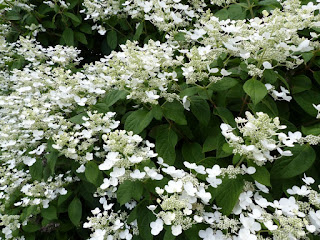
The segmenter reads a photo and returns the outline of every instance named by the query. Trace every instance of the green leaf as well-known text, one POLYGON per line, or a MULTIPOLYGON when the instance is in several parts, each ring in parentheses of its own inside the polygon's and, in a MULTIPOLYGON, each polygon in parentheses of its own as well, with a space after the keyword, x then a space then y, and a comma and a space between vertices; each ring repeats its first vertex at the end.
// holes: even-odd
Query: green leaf
POLYGON ((47 208, 43 208, 41 211, 41 216, 46 219, 51 220, 58 219, 57 214, 57 209, 55 207, 51 205, 52 206, 50 206, 47 208))
POLYGON ((253 78, 249 80, 245 82, 245 83, 243 86, 244 91, 249 95, 254 105, 255 105, 261 101, 267 94, 268 92, 264 84, 257 80, 253 78))
POLYGON ((185 34, 187 33, 179 32, 174 35, 174 39, 177 41, 184 41, 185 39, 185 34))
POLYGON ((75 226, 79 226, 80 221, 82 216, 82 204, 79 198, 75 197, 70 204, 68 208, 68 215, 71 221, 75 226))
POLYGON ((55 168, 56 162, 59 156, 59 152, 57 151, 53 151, 51 152, 45 156, 47 160, 47 166, 49 169, 50 175, 53 175, 55 171, 55 168))
POLYGON ((239 83, 237 79, 229 77, 224 77, 224 78, 214 83, 212 83, 209 85, 209 89, 213 90, 214 92, 223 91, 227 90, 235 86, 239 83))
POLYGON ((291 79, 292 89, 292 93, 294 94, 302 92, 308 90, 310 90, 312 86, 312 82, 311 81, 307 76, 303 75, 298 75, 300 76, 295 76, 291 79))
POLYGON ((121 206, 128 202, 132 199, 139 201, 143 193, 144 188, 143 187, 142 182, 138 181, 133 181, 125 180, 124 182, 119 185, 117 192, 117 200, 120 204, 121 206))
POLYGON ((220 22, 222 20, 225 20, 229 18, 229 14, 227 9, 222 9, 218 11, 213 15, 218 18, 219 18, 220 22))
POLYGON ((165 233, 163 240, 174 240, 175 238, 175 237, 172 233, 171 228, 168 228, 165 233))
POLYGON ((316 124, 309 126, 303 126, 302 125, 301 130, 304 135, 320 135, 320 123, 316 123, 316 124))
POLYGON ((285 157, 283 157, 275 161, 274 165, 271 171, 271 177, 277 179, 284 179, 291 178, 303 173, 310 168, 313 164, 316 158, 316 154, 312 147, 310 145, 304 144, 306 145, 298 145, 294 147, 288 149, 292 152, 293 156, 285 157))
POLYGON ((262 166, 258 166, 255 164, 251 162, 247 165, 255 167, 256 171, 255 173, 250 176, 254 177, 252 178, 261 184, 271 187, 270 178, 270 174, 266 167, 262 166))
POLYGON ((137 28, 136 27, 136 31, 133 37, 133 40, 139 40, 140 37, 143 31, 144 23, 145 22, 140 22, 137 28))
POLYGON ((273 72, 275 71, 271 69, 265 69, 263 73, 263 77, 264 77, 266 82, 271 84, 275 84, 278 78, 278 77, 277 73, 273 72))
POLYGON ((139 110, 133 112, 126 118, 124 126, 125 130, 129 131, 133 131, 135 134, 139 134, 140 133, 149 125, 153 118, 153 116, 152 111, 148 111, 143 109, 139 109, 139 110))
POLYGON ((42 161, 41 159, 37 159, 35 163, 31 166, 30 165, 29 170, 33 180, 38 180, 39 182, 42 178, 43 166, 42 161))
POLYGON ((80 30, 81 31, 88 34, 92 34, 92 32, 91 25, 87 23, 82 23, 84 24, 81 24, 79 28, 80 30))
POLYGON ((228 14, 230 18, 230 19, 235 20, 241 20, 245 19, 246 15, 246 13, 241 6, 236 4, 232 4, 229 8, 228 10, 228 14))
POLYGON ((81 113, 77 115, 70 118, 69 119, 70 122, 77 124, 81 124, 85 122, 83 119, 83 117, 87 117, 88 116, 87 113, 81 113))
POLYGON ((68 46, 73 46, 74 44, 74 34, 72 29, 71 28, 67 28, 63 31, 62 36, 62 37, 65 42, 68 46))
POLYGON ((218 107, 214 109, 214 114, 218 115, 223 121, 223 122, 228 124, 234 128, 236 127, 236 122, 235 122, 233 114, 226 108, 220 107, 218 107))
POLYGON ((76 32, 78 31, 74 32, 74 33, 76 40, 77 40, 81 43, 86 45, 88 44, 85 34, 84 34, 80 32, 76 32))
POLYGON ((107 94, 103 100, 103 101, 107 106, 108 107, 112 106, 114 104, 120 100, 125 99, 128 94, 128 92, 124 90, 112 90, 111 92, 107 93, 107 94))
POLYGON ((313 52, 305 52, 301 54, 303 58, 305 63, 307 63, 311 60, 314 55, 313 52))
POLYGON ((99 169, 96 163, 92 161, 89 161, 85 166, 85 176, 87 180, 96 186, 100 186, 103 180, 103 176, 101 171, 99 169))
POLYGON ((77 23, 81 23, 81 19, 78 18, 75 14, 68 12, 64 12, 63 14, 71 19, 77 23))
POLYGON ((249 105, 250 109, 251 109, 255 112, 262 112, 266 113, 271 117, 275 117, 279 116, 277 105, 273 98, 270 96, 266 96, 261 102, 256 105, 250 104, 249 105))
POLYGON ((23 226, 22 225, 22 229, 26 232, 30 233, 35 232, 41 229, 41 226, 38 224, 28 223, 27 225, 23 226))
POLYGON ((313 90, 309 90, 296 94, 294 94, 293 97, 294 99, 305 112, 314 117, 318 116, 317 115, 317 111, 313 106, 313 104, 319 104, 320 102, 320 93, 313 90))
POLYGON ((139 232, 140 237, 144 240, 149 240, 153 239, 153 236, 151 234, 151 230, 150 223, 153 221, 155 221, 156 217, 147 207, 148 206, 152 203, 147 201, 142 201, 137 207, 137 211, 139 215, 139 216, 137 219, 138 226, 139 232))
POLYGON ((200 144, 198 143, 187 143, 187 142, 183 144, 182 149, 182 153, 184 160, 185 160, 191 163, 195 163, 199 161, 204 158, 205 158, 205 154, 202 152, 202 148, 200 144))
POLYGON ((11 11, 6 12, 5 17, 7 20, 12 21, 20 20, 21 18, 21 16, 19 12, 13 10, 9 10, 11 11))
POLYGON ((235 179, 230 179, 226 177, 222 179, 222 184, 220 184, 216 190, 216 200, 217 206, 222 208, 220 211, 225 215, 229 215, 232 211, 238 200, 240 194, 242 193, 244 184, 243 178, 239 176, 235 179))
POLYGON ((107 42, 109 47, 113 50, 117 47, 117 34, 115 30, 112 30, 108 32, 107 35, 107 42))
POLYGON ((208 152, 214 150, 216 150, 218 148, 219 136, 221 135, 221 131, 219 125, 216 125, 210 132, 210 133, 205 140, 203 146, 203 152, 208 152))
POLYGON ((184 113, 184 109, 181 103, 175 100, 176 101, 170 102, 166 102, 163 106, 163 113, 165 117, 175 122, 180 125, 186 125, 187 123, 184 113))
POLYGON ((174 163, 176 156, 175 147, 178 141, 178 137, 176 133, 171 129, 169 125, 161 125, 156 127, 155 132, 156 130, 156 135, 155 139, 156 139, 155 143, 156 147, 156 151, 159 155, 159 156, 163 158, 165 163, 171 165, 174 163))
POLYGON ((202 125, 207 126, 210 120, 211 113, 209 105, 207 101, 198 96, 194 96, 190 97, 190 107, 191 111, 198 120, 202 125))
POLYGON ((162 110, 162 108, 158 105, 152 105, 152 112, 153 116, 155 119, 160 121, 161 120, 163 115, 162 110))

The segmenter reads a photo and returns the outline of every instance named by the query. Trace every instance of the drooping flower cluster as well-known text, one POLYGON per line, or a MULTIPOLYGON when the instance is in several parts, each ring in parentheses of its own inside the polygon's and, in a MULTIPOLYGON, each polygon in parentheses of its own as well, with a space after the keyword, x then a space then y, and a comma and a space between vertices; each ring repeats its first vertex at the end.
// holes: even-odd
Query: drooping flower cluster
POLYGON ((94 216, 88 218, 88 222, 84 223, 83 227, 91 229, 92 232, 90 240, 105 239, 109 239, 118 240, 122 239, 131 240, 133 236, 139 234, 136 221, 132 223, 128 224, 127 221, 128 216, 126 212, 120 212, 122 211, 114 212, 112 209, 113 204, 107 204, 107 200, 105 198, 101 198, 99 203, 103 204, 103 212, 98 208, 91 211, 94 216))
POLYGON ((86 0, 82 3, 85 8, 84 12, 86 13, 87 19, 91 19, 98 24, 93 26, 94 29, 98 29, 100 34, 104 35, 106 31, 102 23, 113 16, 120 16, 125 17, 130 16, 133 18, 143 19, 151 22, 162 31, 167 31, 174 28, 188 26, 193 18, 199 18, 200 14, 203 13, 203 8, 207 6, 204 0, 189 1, 186 3, 180 0, 167 0, 157 1, 153 0, 147 1, 135 1, 137 0, 120 1, 116 0, 110 1, 105 0, 101 1, 94 1, 86 0))
POLYGON ((282 132, 278 133, 278 131, 286 128, 286 125, 280 125, 279 117, 272 119, 266 114, 262 112, 256 113, 257 117, 256 117, 249 112, 245 112, 247 119, 239 117, 235 119, 238 131, 242 134, 243 137, 235 135, 233 132, 234 128, 229 125, 224 123, 220 125, 223 135, 229 144, 233 149, 233 154, 239 154, 246 157, 247 159, 251 159, 259 166, 263 165, 268 161, 272 162, 282 156, 291 156, 292 154, 290 150, 283 150, 282 147, 294 147, 294 143, 297 143, 302 136, 300 132, 293 133, 289 131, 288 135, 282 132), (278 155, 274 155, 273 151, 277 151, 278 155))

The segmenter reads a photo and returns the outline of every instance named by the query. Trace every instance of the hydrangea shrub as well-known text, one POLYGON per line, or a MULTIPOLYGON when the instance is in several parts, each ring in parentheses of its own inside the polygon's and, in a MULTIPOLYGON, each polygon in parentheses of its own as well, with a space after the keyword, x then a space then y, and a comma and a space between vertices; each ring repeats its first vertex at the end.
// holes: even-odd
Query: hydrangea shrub
POLYGON ((252 240, 273 239, 277 240, 320 239, 320 41, 320 1, 292 0, 218 0, 54 0, 48 1, 0 0, 0 239, 30 240, 35 239, 146 240, 157 239, 252 240))

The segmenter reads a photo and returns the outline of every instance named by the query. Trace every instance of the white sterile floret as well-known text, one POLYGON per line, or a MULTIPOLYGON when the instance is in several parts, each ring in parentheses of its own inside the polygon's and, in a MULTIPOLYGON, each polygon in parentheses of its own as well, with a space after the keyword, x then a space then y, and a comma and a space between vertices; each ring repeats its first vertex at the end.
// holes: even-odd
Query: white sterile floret
POLYGON ((313 104, 313 106, 318 112, 316 118, 320 118, 320 104, 317 105, 313 104))
POLYGON ((304 184, 310 185, 314 183, 316 181, 311 177, 307 177, 305 173, 304 172, 304 177, 301 179, 306 183, 304 184))
POLYGON ((173 193, 177 192, 178 193, 182 191, 183 183, 181 180, 176 181, 172 180, 171 179, 165 187, 165 190, 169 193, 173 193))
POLYGON ((265 193, 269 193, 269 189, 264 185, 259 183, 260 182, 255 181, 255 185, 256 185, 258 189, 265 193))
POLYGON ((159 234, 163 229, 163 220, 159 218, 155 221, 150 223, 151 230, 151 234, 155 236, 159 234))
POLYGON ((263 61, 263 67, 266 69, 272 69, 272 66, 270 62, 265 61, 264 63, 263 61))
POLYGON ((244 217, 244 215, 242 214, 240 214, 240 221, 243 225, 244 228, 250 230, 250 232, 255 233, 255 232, 260 230, 261 228, 261 227, 260 223, 256 222, 255 221, 253 218, 249 217, 244 217))
POLYGON ((182 226, 180 225, 175 225, 171 227, 172 235, 177 236, 181 234, 182 232, 182 226))
POLYGON ((130 172, 130 177, 132 177, 134 179, 141 179, 145 177, 146 175, 146 173, 145 172, 141 172, 139 171, 141 170, 138 169, 134 170, 131 174, 130 172))
POLYGON ((303 185, 303 187, 302 185, 300 189, 298 186, 294 186, 290 189, 287 189, 287 192, 291 195, 296 195, 305 196, 309 194, 310 194, 310 190, 306 187, 308 186, 303 185))
POLYGON ((187 182, 183 185, 184 189, 187 193, 187 194, 191 196, 195 196, 196 191, 197 193, 197 188, 195 187, 194 186, 192 183, 188 181, 189 182, 187 182))
POLYGON ((182 99, 182 101, 184 109, 187 109, 185 110, 190 111, 190 101, 186 98, 188 98, 188 96, 184 96, 182 99))
POLYGON ((238 238, 236 239, 241 240, 257 240, 257 236, 256 235, 251 233, 249 229, 242 228, 242 230, 241 228, 238 234, 238 238))

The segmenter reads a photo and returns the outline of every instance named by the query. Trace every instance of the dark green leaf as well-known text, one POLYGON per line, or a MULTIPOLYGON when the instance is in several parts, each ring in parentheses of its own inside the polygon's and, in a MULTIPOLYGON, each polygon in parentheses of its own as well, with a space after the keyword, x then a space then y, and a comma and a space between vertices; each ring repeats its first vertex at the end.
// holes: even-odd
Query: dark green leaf
POLYGON ((261 184, 271 187, 270 178, 270 174, 266 167, 262 166, 257 166, 256 164, 252 163, 250 163, 249 166, 251 166, 255 167, 256 171, 255 173, 250 176, 254 177, 252 178, 261 184))
POLYGON ((49 167, 50 173, 50 175, 53 175, 55 171, 55 168, 56 162, 59 156, 59 152, 58 151, 54 151, 52 152, 51 152, 45 156, 47 160, 47 167, 49 167))
POLYGON ((152 112, 153 116, 155 119, 160 121, 161 120, 163 115, 162 110, 162 108, 158 105, 153 105, 152 108, 152 112))
POLYGON ((76 32, 78 31, 74 32, 74 33, 76 40, 77 40, 81 43, 86 45, 88 44, 85 34, 84 34, 80 32, 76 32))
POLYGON ((74 21, 78 23, 81 23, 81 19, 78 18, 75 14, 68 12, 64 12, 63 14, 68 17, 74 21))
POLYGON ((178 141, 178 137, 176 133, 171 129, 169 125, 161 125, 156 127, 156 139, 155 143, 156 147, 156 151, 159 155, 159 156, 163 158, 165 163, 172 165, 174 163, 176 156, 175 147, 178 141))
POLYGON ((65 42, 68 46, 73 46, 74 44, 74 34, 72 29, 71 28, 67 28, 63 31, 62 36, 62 37, 65 42))
POLYGON ((156 218, 156 216, 146 207, 152 203, 147 201, 146 201, 142 201, 137 207, 137 209, 139 216, 137 219, 138 226, 139 232, 140 237, 144 240, 149 240, 153 239, 153 236, 151 234, 151 229, 150 224, 153 220, 154 222, 156 218))
POLYGON ((91 25, 90 25, 87 23, 83 23, 82 25, 81 23, 79 30, 80 28, 80 32, 81 31, 88 34, 92 34, 92 32, 91 25))
POLYGON ((144 188, 143 187, 142 183, 139 181, 133 181, 125 180, 124 182, 119 185, 117 192, 117 201, 121 204, 119 205, 123 205, 128 202, 132 199, 139 201, 143 193, 144 188))
POLYGON ((184 113, 184 109, 183 105, 179 102, 178 101, 175 101, 171 102, 166 102, 163 106, 163 113, 165 117, 175 122, 180 125, 186 125, 187 123, 184 113))
POLYGON ((11 11, 6 12, 5 17, 6 19, 11 21, 20 20, 21 18, 21 16, 19 12, 13 10, 9 10, 11 11))
POLYGON ((135 134, 139 134, 140 133, 149 125, 153 118, 153 116, 152 111, 148 111, 143 109, 139 109, 139 110, 132 112, 126 119, 124 126, 125 130, 129 131, 133 131, 135 134))
POLYGON ((227 90, 233 87, 238 84, 238 80, 234 78, 228 77, 224 77, 224 78, 220 80, 215 83, 213 83, 209 85, 209 89, 213 90, 214 92, 223 91, 227 90))
POLYGON ((305 112, 314 117, 318 116, 317 115, 317 111, 313 106, 313 104, 317 104, 316 105, 320 103, 320 93, 313 90, 310 90, 295 94, 293 96, 294 99, 305 112))
POLYGON ((304 145, 298 145, 293 148, 289 148, 293 155, 288 157, 283 157, 275 161, 274 165, 271 171, 271 177, 276 179, 280 178, 281 179, 285 179, 297 176, 298 175, 303 173, 310 168, 313 164, 316 158, 316 156, 315 152, 312 147, 306 144, 304 145))
POLYGON ((223 121, 225 123, 226 123, 235 128, 236 126, 236 122, 235 122, 233 114, 226 108, 220 107, 218 107, 214 109, 214 114, 218 115, 223 121))
POLYGON ((30 165, 29 170, 33 180, 38 180, 39 182, 42 178, 43 167, 42 160, 38 159, 37 159, 35 163, 31 166, 30 165))
POLYGON ((199 161, 204 158, 205 158, 205 154, 203 153, 202 152, 202 148, 200 144, 198 143, 184 143, 182 147, 182 153, 184 160, 191 163, 195 163, 199 161))
POLYGON ((265 69, 263 73, 263 75, 267 83, 274 84, 275 84, 278 78, 278 77, 277 73, 273 72, 275 71, 271 69, 265 69))
POLYGON ((75 197, 70 204, 68 208, 68 215, 71 221, 75 226, 79 226, 80 221, 82 216, 82 204, 79 198, 75 197))
POLYGON ((41 216, 46 219, 51 220, 58 219, 57 216, 57 210, 54 206, 50 206, 47 208, 43 208, 41 211, 41 216))
POLYGON ((232 211, 238 200, 239 196, 243 190, 244 183, 243 178, 239 176, 235 179, 229 179, 226 177, 222 180, 222 184, 217 187, 216 192, 216 200, 217 206, 222 208, 220 211, 225 215, 229 215, 232 211))
POLYGON ((316 135, 314 136, 320 135, 320 123, 316 123, 316 124, 309 126, 302 126, 301 129, 302 133, 306 135, 316 135))
POLYGON ((97 165, 97 164, 92 161, 90 161, 86 164, 85 169, 85 176, 87 180, 96 186, 100 186, 103 180, 102 172, 99 169, 97 165))
POLYGON ((190 97, 190 107, 191 111, 198 120, 202 125, 207 126, 210 120, 211 113, 209 105, 207 101, 198 96, 194 96, 190 97))
POLYGON ((295 76, 291 79, 292 89, 292 93, 294 94, 302 92, 308 90, 310 90, 312 86, 311 80, 306 76, 304 75, 297 75, 299 76, 295 76))
POLYGON ((107 42, 110 48, 113 50, 117 47, 117 34, 115 30, 112 30, 108 32, 107 35, 107 42))
POLYGON ((139 40, 140 37, 143 31, 144 23, 145 22, 140 22, 137 28, 136 27, 136 31, 133 37, 133 40, 139 40))
POLYGON ((108 107, 112 106, 114 104, 118 101, 126 98, 126 97, 128 93, 127 91, 123 90, 114 90, 110 92, 104 97, 103 101, 107 106, 108 107))

